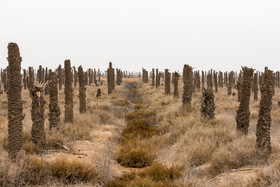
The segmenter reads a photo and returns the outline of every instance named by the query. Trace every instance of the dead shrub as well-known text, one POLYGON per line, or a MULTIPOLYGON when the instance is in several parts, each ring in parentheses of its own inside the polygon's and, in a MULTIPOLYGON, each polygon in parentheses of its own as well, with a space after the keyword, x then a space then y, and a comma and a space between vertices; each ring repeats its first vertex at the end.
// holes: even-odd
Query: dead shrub
POLYGON ((143 119, 139 120, 136 120, 130 121, 129 120, 128 125, 126 129, 125 128, 122 134, 121 140, 124 142, 127 140, 136 139, 142 139, 151 138, 152 136, 160 134, 159 133, 159 131, 153 126, 147 125, 148 122, 149 124, 149 120, 143 119))
POLYGON ((134 173, 128 173, 130 174, 125 174, 120 177, 116 178, 108 183, 107 186, 108 187, 126 187, 128 183, 136 178, 136 174, 134 173))
POLYGON ((45 184, 50 178, 50 172, 48 163, 42 160, 40 157, 36 156, 32 155, 34 156, 29 156, 25 158, 23 164, 22 169, 19 174, 16 183, 23 184, 30 184, 34 185, 39 184, 45 184))
POLYGON ((50 170, 52 175, 56 177, 62 182, 65 184, 74 184, 82 182, 96 182, 98 178, 98 174, 96 170, 91 164, 84 162, 76 160, 72 160, 72 161, 65 157, 61 157, 50 163, 50 170))
POLYGON ((153 112, 145 110, 137 110, 135 111, 130 113, 125 116, 125 119, 128 121, 140 119, 145 118, 149 118, 151 121, 151 123, 154 119, 155 121, 155 116, 156 116, 155 112, 153 112))
POLYGON ((147 105, 139 104, 135 104, 134 106, 134 110, 143 110, 148 108, 148 106, 147 105))
POLYGON ((172 166, 168 168, 167 166, 158 163, 156 163, 151 166, 151 167, 146 168, 142 174, 139 175, 141 176, 148 177, 154 181, 166 181, 166 182, 175 180, 182 176, 182 169, 178 168, 179 167, 172 166))
POLYGON ((150 152, 148 149, 137 146, 125 145, 126 146, 122 146, 117 153, 117 162, 124 166, 129 167, 138 168, 142 168, 151 165, 152 161, 153 161, 154 157, 150 152))
POLYGON ((174 181, 182 176, 182 169, 181 169, 177 167, 173 166, 169 168, 167 166, 159 164, 160 163, 156 163, 148 167, 143 171, 139 173, 133 173, 124 175, 115 179, 107 184, 108 187, 115 187, 136 186, 178 186, 180 185, 174 182, 174 181))

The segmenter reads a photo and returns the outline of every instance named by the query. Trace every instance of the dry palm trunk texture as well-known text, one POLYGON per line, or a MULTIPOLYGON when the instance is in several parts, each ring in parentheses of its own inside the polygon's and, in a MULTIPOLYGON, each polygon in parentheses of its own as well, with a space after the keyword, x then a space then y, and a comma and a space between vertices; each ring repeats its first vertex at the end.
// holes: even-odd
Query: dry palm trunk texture
POLYGON ((23 81, 24 89, 26 89, 27 85, 27 79, 26 81, 27 77, 26 70, 25 68, 23 71, 23 81))
POLYGON ((98 80, 100 83, 101 79, 101 73, 99 69, 98 70, 98 80))
POLYGON ((113 63, 109 62, 109 68, 107 70, 107 74, 108 90, 108 94, 111 94, 114 89, 114 68, 112 68, 112 64, 113 63))
POLYGON ((38 74, 38 82, 41 83, 43 82, 43 72, 41 64, 39 67, 38 74))
POLYGON ((31 116, 33 124, 32 123, 31 135, 31 139, 34 144, 36 145, 35 150, 38 151, 42 150, 45 146, 45 142, 44 123, 45 119, 44 114, 44 109, 45 101, 42 95, 42 92, 45 90, 38 90, 38 89, 34 87, 30 88, 29 86, 29 89, 31 93, 32 103, 31 116), (40 97, 38 97, 37 92, 40 92, 40 97))
POLYGON ((83 79, 84 81, 84 74, 82 66, 79 66, 78 68, 79 84, 79 102, 80 100, 79 105, 80 113, 82 114, 86 112, 86 89, 83 79))
POLYGON ((96 69, 94 69, 93 76, 94 81, 93 79, 94 83, 97 83, 97 77, 96 79, 97 75, 96 69))
POLYGON ((178 98, 179 96, 178 85, 178 81, 180 76, 176 71, 174 74, 174 98, 178 98))
POLYGON ((9 157, 13 160, 17 159, 16 158, 17 154, 21 149, 23 141, 22 140, 22 121, 24 117, 22 113, 23 109, 23 106, 21 96, 21 88, 22 90, 21 81, 21 64, 22 58, 21 58, 18 45, 15 43, 9 43, 8 46, 8 57, 7 59, 9 63, 9 76, 8 83, 9 81, 8 96, 8 149, 9 157))
POLYGON ((77 72, 75 66, 73 67, 74 71, 74 87, 78 86, 77 85, 77 72))
POLYGON ((271 153, 271 142, 270 133, 271 119, 272 99, 274 90, 273 73, 273 72, 266 67, 263 76, 263 83, 261 87, 261 96, 260 105, 259 116, 257 126, 256 137, 257 137, 256 141, 258 150, 261 155, 265 158, 271 153))
POLYGON ((49 103, 49 123, 50 123, 49 127, 50 129, 55 128, 59 128, 60 124, 60 111, 58 103, 58 78, 55 72, 50 72, 49 75, 49 93, 50 91, 49 98, 50 96, 49 103))
POLYGON ((254 101, 257 101, 258 99, 258 74, 256 73, 254 73, 253 87, 254 97, 254 101))
POLYGON ((205 87, 205 80, 204 71, 202 71, 202 76, 201 80, 202 84, 202 89, 206 88, 205 87))
POLYGON ((211 81, 212 77, 211 73, 208 73, 206 77, 207 79, 207 90, 208 88, 212 89, 211 85, 211 81))
POLYGON ((160 84, 159 85, 159 81, 160 77, 159 79, 159 73, 157 68, 156 70, 156 88, 158 88, 160 84))
POLYGON ((33 87, 34 83, 34 71, 32 67, 29 67, 29 78, 28 87, 33 87))
POLYGON ((73 123, 73 91, 71 81, 71 64, 70 60, 65 60, 64 68, 65 80, 64 92, 65 96, 65 119, 64 121, 69 123, 73 123))
POLYGON ((167 68, 166 70, 165 68, 165 94, 170 94, 170 80, 171 76, 170 78, 170 73, 167 68))
POLYGON ((86 72, 88 71, 84 72, 84 79, 85 85, 88 85, 88 72, 86 72))
POLYGON ((117 85, 121 85, 121 70, 120 69, 116 69, 117 76, 116 80, 117 79, 116 81, 117 85))
POLYGON ((210 88, 206 89, 203 89, 202 94, 201 111, 202 116, 203 116, 209 119, 214 119, 215 117, 215 110, 214 95, 213 90, 210 88))
POLYGON ((217 72, 214 72, 214 80, 215 92, 218 92, 218 83, 217 76, 217 72))
MULTIPOLYGON (((46 66, 45 71, 45 77, 44 81, 45 83, 49 80, 49 76, 48 69, 46 66)), ((49 85, 47 84, 45 88, 45 95, 49 95, 49 85)))
POLYGON ((227 88, 228 86, 228 73, 226 71, 224 74, 224 84, 227 88))
POLYGON ((59 90, 63 89, 62 88, 63 79, 62 76, 62 70, 61 65, 59 65, 58 70, 59 84, 59 90))
POLYGON ((192 67, 188 65, 184 65, 183 72, 183 81, 184 85, 183 90, 182 102, 183 106, 183 112, 190 112, 191 110, 192 93, 193 89, 192 82, 193 84, 192 77, 192 67))
POLYGON ((200 77, 200 73, 201 72, 197 71, 196 78, 196 86, 199 91, 200 89, 200 84, 201 86, 200 77))
POLYGON ((243 76, 241 88, 241 98, 239 107, 237 111, 236 122, 237 122, 237 126, 236 128, 237 132, 243 134, 241 135, 246 135, 248 134, 249 120, 250 113, 249 109, 249 105, 251 90, 251 86, 253 75, 254 69, 245 67, 242 68, 243 74, 243 76))

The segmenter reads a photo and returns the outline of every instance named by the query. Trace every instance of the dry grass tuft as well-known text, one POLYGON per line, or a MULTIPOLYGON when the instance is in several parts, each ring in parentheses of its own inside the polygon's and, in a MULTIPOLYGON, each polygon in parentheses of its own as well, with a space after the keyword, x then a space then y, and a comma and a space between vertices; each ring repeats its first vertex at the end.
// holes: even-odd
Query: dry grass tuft
POLYGON ((127 145, 121 147, 117 153, 117 162, 124 166, 128 167, 137 168, 142 168, 151 165, 152 161, 153 163, 154 156, 152 155, 151 154, 149 150, 145 148, 137 146, 133 146, 129 145, 125 144, 127 145))
POLYGON ((143 110, 148 108, 148 106, 147 105, 139 104, 135 104, 134 106, 134 110, 143 110))
POLYGON ((127 174, 121 177, 117 178, 110 182, 107 186, 109 187, 130 186, 179 186, 177 185, 179 184, 174 181, 182 176, 182 169, 173 166, 169 168, 166 166, 162 165, 158 163, 156 163, 148 167, 143 171, 139 173, 135 173, 127 174))
POLYGON ((151 119, 155 118, 155 115, 157 115, 153 112, 146 110, 137 110, 135 111, 130 113, 125 116, 126 120, 129 121, 143 119, 143 118, 146 119, 146 118, 151 119))
POLYGON ((22 166, 22 169, 18 177, 18 179, 19 183, 26 184, 43 184, 47 182, 50 178, 50 172, 48 163, 44 161, 39 156, 35 156, 34 155, 26 157, 22 166))
POLYGON ((121 139, 124 143, 128 140, 128 141, 136 139, 143 139, 150 138, 155 135, 159 135, 159 131, 153 126, 149 125, 146 125, 150 123, 150 120, 148 119, 136 119, 138 120, 129 121, 126 129, 123 131, 121 139))
POLYGON ((65 157, 61 157, 50 163, 50 170, 52 175, 56 177, 62 182, 65 184, 72 184, 84 182, 93 182, 97 180, 98 180, 98 174, 95 168, 89 163, 84 162, 76 160, 71 160, 65 157))

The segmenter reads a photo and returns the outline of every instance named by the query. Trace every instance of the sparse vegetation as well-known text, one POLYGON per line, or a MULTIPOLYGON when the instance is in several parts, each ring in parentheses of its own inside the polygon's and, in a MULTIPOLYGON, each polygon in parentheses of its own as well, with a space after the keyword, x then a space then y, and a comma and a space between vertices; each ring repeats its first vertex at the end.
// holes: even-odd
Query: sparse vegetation
MULTIPOLYGON (((30 68, 22 71, 23 75, 21 81, 22 85, 32 90, 22 90, 21 97, 17 96, 19 109, 23 108, 17 121, 20 128, 15 128, 12 134, 10 122, 11 117, 9 105, 12 98, 8 94, 13 91, 13 84, 11 80, 14 76, 11 66, 2 71, 1 82, 7 91, 8 95, 0 94, 0 166, 0 186, 41 185, 57 186, 68 185, 137 186, 202 186, 206 184, 210 186, 240 186, 244 184, 254 186, 276 185, 279 180, 279 164, 277 160, 280 154, 280 147, 277 142, 278 127, 274 124, 279 124, 278 105, 280 98, 278 85, 280 81, 279 73, 274 74, 266 69, 264 73, 255 73, 253 78, 253 68, 243 68, 243 76, 234 72, 224 72, 212 70, 208 72, 193 71, 191 66, 185 65, 182 79, 179 72, 172 73, 172 83, 168 68, 164 73, 158 69, 150 72, 143 68, 142 74, 123 71, 116 68, 116 88, 115 84, 115 73, 110 62, 107 72, 98 71, 98 81, 95 69, 88 69, 85 76, 83 71, 80 67, 78 72, 70 67, 70 60, 65 60, 65 68, 58 67, 54 72, 41 66, 37 69, 30 68), (49 91, 50 97, 42 98, 44 89, 38 90, 38 82, 46 83, 49 79, 49 91), (257 95, 259 84, 261 89, 261 100, 260 105, 256 102, 250 102, 250 91, 257 95), (241 136, 236 131, 235 115, 238 108, 236 119, 247 136, 241 136), (240 107, 233 88, 236 83, 240 85, 240 107), (73 119, 60 123, 60 108, 63 117, 73 119), (43 122, 48 109, 49 121, 43 122), (97 90, 102 91, 102 97, 96 97, 97 90), (87 98, 83 92, 87 82, 87 98), (11 139, 20 138, 15 145, 11 139), (80 90, 75 86, 79 78, 80 90), (250 180, 244 181, 248 173, 250 180), (65 93, 57 88, 65 88, 65 93), (49 103, 49 107, 44 106, 44 102, 49 103), (34 128, 34 120, 39 128, 34 128), (254 135, 257 134, 257 147, 254 135), (231 179, 232 175, 239 180, 231 179), (257 124, 256 132, 253 124, 257 124), (174 97, 171 93, 174 87, 174 97), (249 88, 252 83, 254 88, 249 88), (11 149, 11 145, 17 147, 11 149), (248 171, 246 175, 242 171, 248 171), (252 125, 248 126, 250 120, 252 125)), ((7 59, 19 63, 21 60, 14 44, 13 55, 10 51, 7 59)), ((17 79, 20 74, 18 70, 17 79)))

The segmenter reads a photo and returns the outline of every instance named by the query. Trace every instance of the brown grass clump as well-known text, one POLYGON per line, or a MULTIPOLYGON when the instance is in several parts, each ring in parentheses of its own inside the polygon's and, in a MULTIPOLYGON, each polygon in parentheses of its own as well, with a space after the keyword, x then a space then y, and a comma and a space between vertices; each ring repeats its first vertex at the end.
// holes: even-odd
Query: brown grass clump
POLYGON ((146 109, 149 107, 147 105, 139 104, 135 104, 134 106, 134 110, 140 110, 143 109, 141 110, 146 109))
POLYGON ((130 121, 140 119, 147 118, 151 118, 155 117, 156 114, 153 112, 146 110, 138 110, 133 112, 132 112, 126 115, 125 117, 127 121, 130 121))
POLYGON ((96 170, 91 164, 84 162, 76 160, 72 160, 72 161, 65 157, 61 157, 50 163, 50 170, 52 175, 56 177, 61 181, 66 184, 73 184, 83 182, 93 182, 97 180, 98 178, 98 174, 96 170))
POLYGON ((129 167, 138 168, 142 168, 151 165, 152 162, 154 158, 148 149, 137 146, 135 146, 125 145, 120 148, 117 154, 117 162, 124 166, 129 167))
POLYGON ((128 125, 126 129, 125 128, 122 134, 122 140, 124 140, 141 139, 151 138, 152 136, 160 134, 159 133, 159 132, 154 126, 146 125, 151 122, 149 120, 142 119, 138 120, 129 121, 128 124, 128 125))
MULTIPOLYGON (((136 168, 140 168, 148 166, 152 163, 154 157, 149 149, 145 147, 141 146, 141 140, 148 139, 155 135, 159 135, 159 131, 154 127, 156 126, 151 125, 155 120, 155 113, 144 109, 140 109, 130 113, 125 116, 127 122, 127 126, 123 131, 121 138, 123 145, 117 153, 117 162, 124 166, 136 168)), ((142 106, 140 103, 138 106, 142 106)))
POLYGON ((23 168, 20 173, 18 177, 18 179, 19 183, 26 184, 42 184, 46 183, 49 178, 50 180, 50 172, 48 163, 44 161, 38 156, 29 156, 25 158, 22 168, 23 168))
POLYGON ((130 186, 179 186, 174 181, 182 176, 182 171, 180 168, 173 166, 168 168, 167 166, 159 164, 160 163, 156 163, 148 167, 143 171, 137 174, 135 173, 127 174, 121 177, 115 179, 106 185, 109 187, 130 186))

